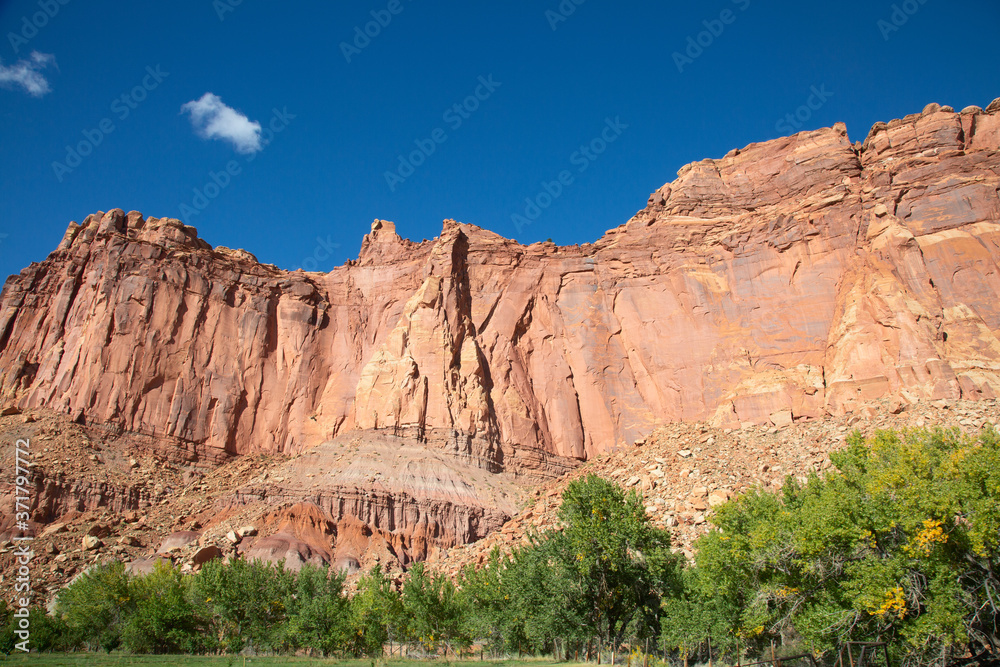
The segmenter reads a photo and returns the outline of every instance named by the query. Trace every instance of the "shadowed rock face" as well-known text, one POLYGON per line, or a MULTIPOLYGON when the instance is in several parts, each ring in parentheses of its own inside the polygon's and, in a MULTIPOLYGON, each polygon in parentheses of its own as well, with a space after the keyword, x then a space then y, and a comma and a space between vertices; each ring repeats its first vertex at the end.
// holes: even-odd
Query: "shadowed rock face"
POLYGON ((7 280, 0 301, 0 392, 22 407, 48 406, 89 422, 151 436, 150 444, 177 458, 212 460, 257 451, 298 452, 351 430, 370 430, 415 439, 487 469, 559 473, 568 462, 645 435, 657 421, 706 420, 725 426, 843 413, 876 398, 980 398, 1000 394, 1000 151, 1000 103, 955 113, 932 104, 922 113, 875 127, 863 144, 851 144, 842 125, 763 143, 685 167, 633 219, 586 246, 522 245, 474 226, 446 220, 440 238, 419 244, 400 239, 391 223, 375 221, 357 259, 326 274, 282 271, 242 251, 210 247, 181 222, 114 210, 71 224, 55 253, 7 280))

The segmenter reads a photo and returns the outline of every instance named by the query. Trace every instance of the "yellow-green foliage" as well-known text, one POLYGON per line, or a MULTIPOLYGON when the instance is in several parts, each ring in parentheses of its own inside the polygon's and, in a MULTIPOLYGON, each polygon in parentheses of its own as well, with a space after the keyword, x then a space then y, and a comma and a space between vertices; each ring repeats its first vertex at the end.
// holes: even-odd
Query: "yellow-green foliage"
POLYGON ((697 566, 689 578, 694 595, 728 611, 716 619, 717 631, 737 633, 759 646, 794 631, 817 650, 834 650, 844 641, 881 639, 893 643, 895 656, 913 665, 940 658, 943 651, 970 643, 986 646, 996 640, 1000 533, 1000 458, 997 434, 991 429, 974 438, 956 431, 916 430, 903 433, 881 432, 867 441, 855 432, 846 449, 831 456, 838 470, 821 478, 814 475, 802 486, 789 476, 780 495, 754 490, 720 508, 713 520, 717 528, 698 542, 697 566))

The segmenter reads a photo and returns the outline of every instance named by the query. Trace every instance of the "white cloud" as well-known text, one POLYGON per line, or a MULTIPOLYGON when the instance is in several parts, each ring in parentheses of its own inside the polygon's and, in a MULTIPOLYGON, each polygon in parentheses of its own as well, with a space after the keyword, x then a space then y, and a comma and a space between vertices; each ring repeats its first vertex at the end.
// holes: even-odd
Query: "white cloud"
POLYGON ((223 103, 220 97, 207 91, 200 99, 185 103, 181 108, 182 113, 187 112, 191 113, 191 123, 198 135, 206 139, 222 139, 231 143, 237 152, 245 154, 255 153, 262 150, 260 122, 250 121, 248 117, 223 103))
POLYGON ((45 54, 33 51, 28 60, 20 60, 11 66, 4 66, 0 60, 0 85, 5 87, 20 86, 29 94, 35 97, 41 97, 51 91, 48 81, 40 72, 51 63, 56 63, 53 54, 45 54))

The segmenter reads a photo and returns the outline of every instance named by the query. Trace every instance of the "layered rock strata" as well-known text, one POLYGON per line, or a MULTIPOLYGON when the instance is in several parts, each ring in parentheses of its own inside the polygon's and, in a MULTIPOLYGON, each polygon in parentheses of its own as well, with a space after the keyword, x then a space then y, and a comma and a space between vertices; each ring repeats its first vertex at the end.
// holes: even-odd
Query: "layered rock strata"
POLYGON ((349 431, 379 431, 433 446, 487 469, 560 473, 568 465, 647 434, 656 422, 707 420, 721 426, 794 420, 848 411, 889 395, 905 400, 995 397, 1000 390, 1000 195, 1000 102, 957 112, 935 105, 907 118, 875 126, 864 142, 851 143, 843 125, 758 144, 685 167, 628 222, 585 246, 524 245, 471 225, 446 220, 439 238, 417 244, 400 238, 391 223, 376 220, 356 259, 328 273, 287 272, 259 262, 248 252, 211 247, 179 221, 114 210, 72 224, 54 253, 7 280, 0 298, 0 393, 21 408, 49 407, 84 422, 148 437, 180 458, 214 460, 252 452, 297 453, 349 431))

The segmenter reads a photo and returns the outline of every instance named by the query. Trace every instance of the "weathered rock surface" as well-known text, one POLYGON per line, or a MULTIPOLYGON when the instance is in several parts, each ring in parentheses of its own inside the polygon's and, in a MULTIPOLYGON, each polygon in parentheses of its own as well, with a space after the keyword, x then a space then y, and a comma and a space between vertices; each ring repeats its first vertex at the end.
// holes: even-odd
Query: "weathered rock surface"
MULTIPOLYGON (((317 447, 247 482, 232 494, 229 512, 260 519, 260 535, 284 533, 310 546, 325 562, 339 564, 348 570, 377 561, 404 566, 454 546, 474 542, 500 527, 514 512, 518 487, 507 474, 495 474, 438 451, 386 434, 375 435, 346 435, 317 447)), ((257 547, 263 540, 247 534, 239 541, 241 553, 257 547)), ((214 534, 237 519, 222 515, 214 534)))
MULTIPOLYGON (((647 436, 659 422, 700 422, 722 430, 755 424, 797 429, 810 419, 868 413, 874 400, 887 400, 892 415, 922 401, 995 399, 1000 391, 1000 104, 954 112, 935 105, 904 119, 875 125, 864 142, 851 143, 842 125, 758 144, 685 167, 629 221, 584 246, 522 245, 471 225, 445 221, 440 237, 419 244, 402 239, 389 221, 375 221, 356 259, 326 274, 282 271, 241 250, 212 248, 181 222, 114 210, 72 224, 51 256, 8 279, 0 296, 0 414, 8 436, 33 438, 31 531, 54 530, 46 539, 63 551, 52 581, 62 580, 115 547, 148 567, 155 550, 122 543, 82 552, 83 515, 152 547, 172 532, 189 531, 202 537, 170 554, 190 567, 196 548, 214 545, 224 553, 333 564, 350 572, 377 559, 402 566, 493 533, 515 512, 516 484, 553 476, 647 436), (189 464, 228 462, 215 477, 189 464), (122 512, 157 517, 118 522, 122 512), (53 425, 49 409, 74 423, 53 425), (260 535, 236 532, 252 521, 260 535)), ((679 469, 630 470, 621 480, 625 486, 698 478, 700 451, 716 446, 707 442, 670 452, 679 469)), ((696 485, 700 493, 663 521, 696 527, 733 487, 696 485)), ((0 480, 0 536, 13 534, 14 488, 0 480)))
POLYGON ((830 453, 843 447, 849 434, 856 430, 869 437, 880 431, 930 427, 956 428, 971 435, 1000 426, 1000 400, 921 401, 897 412, 889 400, 873 402, 857 413, 799 422, 784 428, 755 426, 738 429, 716 428, 704 423, 673 424, 660 427, 633 446, 602 454, 560 479, 548 481, 535 488, 528 501, 500 528, 481 541, 456 547, 427 559, 429 568, 455 577, 465 565, 483 565, 494 547, 506 553, 528 541, 527 535, 561 529, 558 513, 564 489, 572 480, 595 474, 641 494, 651 524, 670 531, 673 548, 692 559, 695 540, 710 530, 713 511, 725 501, 754 488, 778 492, 789 474, 803 484, 811 473, 822 474, 833 469, 830 453))
POLYGON ((440 238, 419 244, 400 239, 391 223, 376 221, 357 259, 327 274, 280 271, 241 251, 210 247, 181 222, 114 210, 71 224, 55 253, 7 281, 0 306, 0 385, 4 396, 22 408, 48 406, 82 420, 151 436, 178 455, 213 459, 255 451, 297 452, 352 429, 383 429, 424 440, 492 468, 547 469, 553 456, 583 459, 646 434, 657 421, 709 419, 720 425, 774 422, 846 411, 877 397, 929 398, 992 397, 1000 390, 1000 276, 998 272, 1000 112, 955 113, 930 105, 925 112, 875 127, 862 145, 852 145, 842 125, 751 146, 722 158, 688 165, 629 222, 585 246, 520 245, 476 227, 447 220, 440 238))
POLYGON ((170 552, 184 547, 199 540, 201 534, 194 531, 177 531, 167 536, 161 543, 157 549, 157 553, 166 554, 170 552))

